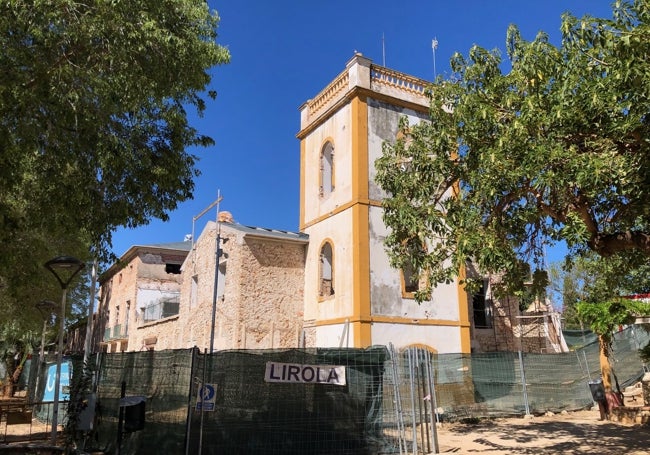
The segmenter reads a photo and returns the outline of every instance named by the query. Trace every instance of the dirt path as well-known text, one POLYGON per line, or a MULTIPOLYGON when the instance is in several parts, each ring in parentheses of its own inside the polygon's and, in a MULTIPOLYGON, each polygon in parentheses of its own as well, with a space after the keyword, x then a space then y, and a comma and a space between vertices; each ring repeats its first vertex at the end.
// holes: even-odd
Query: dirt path
POLYGON ((514 418, 483 421, 476 424, 443 424, 438 430, 440 453, 478 454, 503 455, 507 454, 530 455, 534 454, 555 455, 633 455, 650 454, 650 426, 630 426, 599 420, 599 412, 594 410, 529 418, 514 418))

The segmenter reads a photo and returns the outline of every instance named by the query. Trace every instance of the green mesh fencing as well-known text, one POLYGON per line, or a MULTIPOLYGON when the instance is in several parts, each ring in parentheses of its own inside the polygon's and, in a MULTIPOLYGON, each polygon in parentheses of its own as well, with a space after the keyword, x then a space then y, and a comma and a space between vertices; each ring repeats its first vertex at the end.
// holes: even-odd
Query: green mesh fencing
POLYGON ((100 359, 98 385, 98 407, 96 433, 92 445, 108 453, 115 453, 122 381, 126 383, 126 396, 145 396, 146 422, 143 430, 124 434, 121 446, 123 454, 184 454, 187 414, 192 366, 192 350, 187 350, 155 351, 103 354, 100 359))
MULTIPOLYGON (((537 414, 581 409, 594 405, 588 383, 599 378, 599 351, 597 341, 567 353, 555 354, 510 353, 458 354, 436 354, 421 348, 409 348, 397 353, 392 347, 373 347, 365 349, 305 349, 220 351, 208 356, 195 350, 156 351, 104 354, 99 357, 97 381, 98 407, 95 431, 87 445, 111 453, 116 453, 120 392, 124 381, 127 396, 144 396, 146 400, 144 430, 123 434, 122 453, 157 454, 376 454, 432 452, 437 444, 435 422, 510 415, 537 414), (280 370, 269 370, 269 365, 305 365, 326 370, 331 366, 345 367, 345 385, 304 381, 278 382, 280 370), (203 409, 197 408, 197 395, 202 384, 214 391, 203 409)), ((638 326, 616 333, 612 347, 614 368, 621 386, 636 381, 644 369, 637 350, 650 342, 650 335, 638 326)))
POLYGON ((244 351, 222 351, 209 356, 200 355, 196 363, 194 391, 203 380, 203 365, 206 366, 205 383, 214 385, 216 396, 214 411, 199 412, 195 406, 191 413, 190 445, 188 453, 209 453, 246 454, 344 454, 391 453, 390 447, 396 444, 384 431, 383 382, 388 355, 385 347, 362 349, 308 349, 244 351), (265 382, 267 362, 279 364, 344 366, 345 370, 345 386, 322 383, 299 383, 265 382))
POLYGON ((594 342, 598 341, 598 336, 590 330, 586 329, 585 330, 573 329, 575 330, 567 329, 563 329, 562 332, 565 341, 570 349, 576 349, 594 342))
POLYGON ((644 372, 644 366, 640 363, 638 351, 650 342, 650 333, 639 326, 631 326, 626 329, 614 335, 614 341, 612 345, 611 362, 621 389, 632 384, 640 380, 644 372))
MULTIPOLYGON (((456 420, 468 418, 531 414, 578 410, 591 406, 593 402, 588 383, 600 379, 599 346, 596 340, 572 352, 555 354, 513 353, 438 354, 432 356, 437 405, 436 419, 441 420, 456 420)), ((645 369, 637 351, 650 341, 650 333, 639 326, 632 326, 615 334, 612 345, 612 365, 621 388, 639 380, 645 369)), ((406 401, 405 414, 413 412, 406 401)), ((398 357, 404 370, 403 353, 398 357)))

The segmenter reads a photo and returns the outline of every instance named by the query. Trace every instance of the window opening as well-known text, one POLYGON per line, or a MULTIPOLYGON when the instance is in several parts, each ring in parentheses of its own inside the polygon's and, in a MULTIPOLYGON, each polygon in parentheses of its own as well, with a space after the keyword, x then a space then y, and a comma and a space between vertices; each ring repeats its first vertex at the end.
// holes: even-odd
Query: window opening
MULTIPOLYGON (((404 296, 408 298, 412 298, 412 294, 416 293, 421 289, 421 285, 420 281, 421 279, 418 267, 415 266, 412 261, 408 260, 403 266, 401 270, 402 282, 402 288, 404 296)), ((424 254, 424 247, 417 241, 407 241, 406 247, 409 255, 424 254)))
POLYGON ((491 301, 486 298, 486 286, 484 282, 476 293, 472 297, 472 301, 474 321, 474 326, 478 328, 492 328, 492 314, 491 301))
POLYGON ((328 297, 334 295, 333 278, 333 274, 334 270, 333 265, 333 252, 331 243, 327 242, 321 247, 320 258, 320 280, 319 295, 322 297, 328 297))
POLYGON ((180 274, 181 272, 181 264, 174 264, 166 263, 165 265, 165 269, 166 273, 171 274, 180 274))
POLYGON ((191 292, 190 307, 193 308, 197 305, 198 295, 198 275, 194 275, 192 278, 191 287, 191 292))
POLYGON ((320 192, 321 197, 326 197, 334 191, 334 148, 331 142, 328 141, 322 148, 320 158, 320 168, 321 174, 320 183, 321 181, 320 192))

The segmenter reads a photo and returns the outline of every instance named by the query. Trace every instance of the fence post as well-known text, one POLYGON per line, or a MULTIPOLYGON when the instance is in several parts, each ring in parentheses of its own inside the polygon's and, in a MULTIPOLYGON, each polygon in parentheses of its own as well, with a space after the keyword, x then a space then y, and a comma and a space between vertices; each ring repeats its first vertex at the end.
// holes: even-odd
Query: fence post
POLYGON ((400 389, 402 377, 401 369, 397 369, 401 366, 393 344, 389 342, 389 350, 392 363, 392 374, 394 389, 393 394, 394 392, 395 409, 398 432, 399 451, 400 455, 407 453, 406 441, 403 417, 403 412, 400 389))
POLYGON ((428 384, 429 399, 430 413, 429 412, 432 427, 432 431, 434 447, 434 453, 439 453, 439 446, 437 430, 438 415, 436 410, 437 406, 435 387, 434 372, 433 361, 431 351, 425 351, 426 363, 426 369, 428 384))
POLYGON ((412 451, 413 455, 415 455, 418 453, 417 432, 417 425, 415 413, 415 390, 413 366, 412 355, 412 349, 406 349, 407 354, 409 370, 409 382, 411 398, 412 434, 413 439, 412 446, 412 451))
POLYGON ((200 421, 199 440, 199 444, 198 455, 202 455, 203 432, 204 418, 204 412, 205 404, 203 394, 203 387, 205 387, 206 374, 207 364, 207 359, 208 355, 207 353, 207 349, 204 349, 204 356, 203 369, 201 389, 197 392, 201 395, 201 408, 200 421))
POLYGON ((189 455, 189 451, 191 436, 191 430, 193 395, 194 376, 195 360, 195 355, 198 349, 195 345, 191 350, 190 382, 189 386, 188 397, 187 419, 186 422, 186 433, 185 440, 186 438, 185 449, 185 455, 189 455))
POLYGON ((525 412, 526 416, 530 416, 530 411, 527 391, 526 378, 522 352, 521 349, 518 353, 519 358, 520 370, 522 381, 522 388, 525 407, 525 412))
MULTIPOLYGON (((117 441, 116 454, 119 455, 121 454, 121 449, 123 434, 124 414, 125 408, 122 404, 120 399, 119 403, 118 422, 117 434, 117 441)), ((126 388, 126 381, 122 381, 121 386, 121 390, 120 397, 121 399, 125 398, 126 388)))

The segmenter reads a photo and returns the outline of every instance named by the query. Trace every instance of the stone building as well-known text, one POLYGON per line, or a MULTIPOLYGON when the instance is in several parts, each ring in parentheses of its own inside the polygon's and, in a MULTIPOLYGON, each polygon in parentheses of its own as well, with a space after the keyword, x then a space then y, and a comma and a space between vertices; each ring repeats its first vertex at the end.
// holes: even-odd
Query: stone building
MULTIPOLYGON (((413 297, 419 283, 412 281, 409 271, 392 269, 383 244, 389 229, 383 223, 381 201, 385 195, 375 182, 375 161, 381 156, 383 142, 396 140, 399 119, 405 115, 412 124, 428 120, 428 100, 424 92, 429 82, 373 64, 368 58, 356 53, 341 74, 300 108, 300 216, 298 233, 242 226, 227 216, 208 223, 196 243, 183 243, 184 262, 169 275, 162 250, 156 259, 158 302, 165 302, 160 309, 140 299, 145 278, 135 273, 128 257, 121 260, 127 267, 109 269, 102 280, 102 299, 113 303, 104 305, 106 328, 103 344, 110 350, 162 349, 192 347, 209 348, 212 336, 214 349, 314 346, 321 347, 363 347, 391 343, 399 349, 418 346, 440 353, 464 353, 522 349, 520 314, 517 299, 493 299, 490 280, 478 294, 470 296, 459 282, 437 286, 429 301, 418 304, 413 297), (219 267, 215 262, 217 238, 220 252, 219 267), (214 332, 212 328, 213 304, 215 309, 214 332), (177 300, 168 298, 172 291, 177 300)), ((143 247, 134 247, 133 259, 144 253, 143 247)))
POLYGON ((302 336, 302 312, 305 252, 307 237, 303 234, 243 226, 232 222, 231 218, 219 223, 209 222, 195 244, 190 241, 174 244, 132 247, 120 260, 122 267, 115 265, 100 277, 101 292, 98 313, 102 322, 99 331, 103 335, 100 344, 108 352, 154 349, 158 350, 198 346, 202 349, 209 349, 212 333, 212 312, 215 307, 214 349, 296 347, 302 336), (218 232, 220 256, 218 272, 215 277, 216 240, 218 232))
POLYGON ((302 333, 303 289, 305 251, 308 240, 304 234, 245 226, 233 222, 227 218, 219 223, 209 221, 183 266, 183 282, 181 288, 181 313, 174 347, 187 347, 196 346, 209 349, 212 332, 212 309, 215 304, 214 349, 241 349, 297 347, 302 333), (218 271, 215 277, 216 240, 218 236, 220 257, 218 271))
POLYGON ((172 243, 144 246, 133 246, 99 278, 100 292, 93 333, 93 345, 109 352, 117 352, 129 350, 139 350, 146 342, 138 329, 156 320, 173 318, 178 314, 180 300, 181 266, 191 249, 191 242, 172 243))

